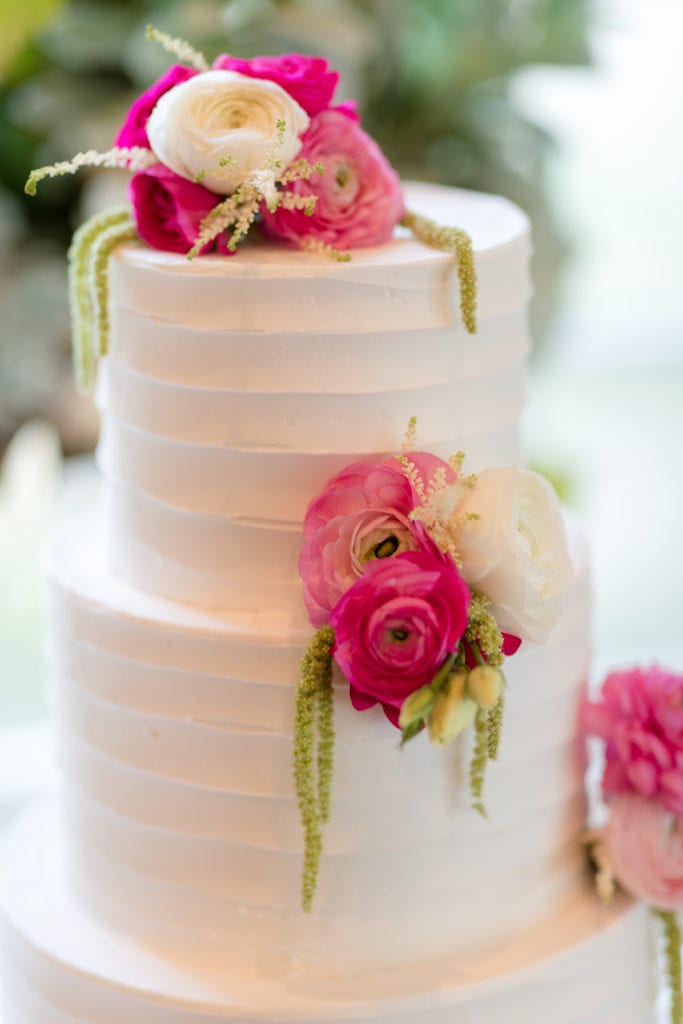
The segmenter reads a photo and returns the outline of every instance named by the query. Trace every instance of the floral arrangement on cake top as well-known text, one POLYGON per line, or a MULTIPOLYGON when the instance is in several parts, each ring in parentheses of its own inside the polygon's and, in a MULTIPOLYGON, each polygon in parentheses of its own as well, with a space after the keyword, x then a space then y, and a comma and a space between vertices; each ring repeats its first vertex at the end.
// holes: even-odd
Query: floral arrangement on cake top
POLYGON ((345 677, 352 706, 362 712, 378 704, 393 727, 400 729, 402 745, 424 732, 435 746, 445 746, 473 725, 475 736, 469 775, 472 806, 484 815, 483 791, 486 762, 498 757, 503 718, 505 681, 501 666, 525 641, 542 642, 559 619, 564 593, 573 573, 559 502, 550 484, 534 472, 517 468, 490 469, 464 477, 462 452, 445 461, 429 453, 412 450, 416 426, 412 420, 404 451, 382 462, 359 462, 337 474, 307 508, 299 567, 310 621, 317 629, 304 656, 296 700, 294 770, 305 837, 303 906, 312 907, 322 848, 322 825, 329 819, 333 748, 333 662, 345 677))
POLYGON ((463 322, 470 334, 476 332, 476 274, 471 239, 461 228, 441 226, 406 209, 398 176, 374 140, 362 129, 355 102, 335 103, 339 75, 323 58, 297 54, 242 59, 223 53, 210 65, 204 56, 185 42, 150 27, 146 34, 180 59, 133 103, 111 147, 107 152, 86 151, 69 160, 32 171, 25 188, 33 196, 42 179, 75 172, 84 166, 121 167, 130 170, 129 205, 96 215, 77 232, 69 254, 76 381, 84 391, 92 385, 96 360, 108 350, 108 258, 115 247, 138 238, 155 249, 187 255, 191 259, 206 254, 233 255, 254 227, 271 240, 348 261, 354 249, 387 243, 400 224, 426 244, 453 253, 457 261, 463 322))
POLYGON ((587 835, 587 842, 596 871, 596 886, 601 897, 609 902, 618 886, 649 904, 663 925, 668 976, 671 987, 671 1024, 683 1024, 683 994, 681 972, 681 931, 676 914, 683 909, 683 676, 654 666, 611 673, 605 680, 597 700, 585 702, 582 713, 585 733, 604 741, 602 792, 609 813, 604 827, 587 835))

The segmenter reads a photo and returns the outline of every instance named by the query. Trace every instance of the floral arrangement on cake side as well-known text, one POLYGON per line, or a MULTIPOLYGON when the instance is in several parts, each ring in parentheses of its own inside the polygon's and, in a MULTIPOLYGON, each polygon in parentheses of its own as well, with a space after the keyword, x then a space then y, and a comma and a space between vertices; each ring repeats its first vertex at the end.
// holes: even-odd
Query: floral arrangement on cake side
POLYGON ((428 245, 450 252, 456 257, 463 323, 470 333, 476 332, 476 272, 471 239, 461 228, 441 226, 406 209, 398 175, 373 139, 363 130, 354 101, 335 103, 339 75, 323 58, 295 53, 247 59, 221 54, 212 63, 187 43, 149 26, 147 34, 180 60, 133 103, 109 151, 83 151, 70 160, 33 170, 25 190, 34 196, 40 181, 90 166, 127 168, 132 174, 128 192, 129 204, 96 215, 76 232, 70 252, 70 282, 76 379, 83 391, 91 387, 98 358, 106 353, 108 338, 108 259, 117 245, 139 239, 156 249, 194 257, 210 254, 232 256, 253 228, 274 241, 348 261, 354 249, 386 244, 400 224, 428 245))
POLYGON ((403 452, 384 461, 355 463, 336 475, 307 508, 299 566, 309 618, 316 631, 305 654, 296 699, 294 769, 305 838, 303 907, 311 910, 322 850, 322 826, 329 820, 333 749, 333 663, 345 678, 351 704, 360 713, 379 704, 390 724, 401 731, 401 746, 424 732, 435 746, 446 746, 471 726, 475 735, 469 775, 472 806, 484 815, 484 775, 487 762, 498 758, 504 709, 505 680, 501 665, 526 641, 542 642, 559 619, 564 593, 573 573, 561 511, 551 484, 534 472, 519 468, 487 469, 476 475, 464 476, 462 452, 445 461, 427 452, 412 450, 416 425, 412 422, 403 452))
POLYGON ((618 886, 649 905, 663 925, 668 978, 671 992, 671 1024, 683 1024, 683 993, 681 971, 681 931, 677 915, 683 908, 683 676, 654 666, 610 673, 604 681, 597 699, 584 704, 582 715, 585 734, 601 739, 605 751, 601 791, 609 814, 603 827, 587 834, 587 843, 596 872, 596 887, 603 901, 611 900, 618 886))

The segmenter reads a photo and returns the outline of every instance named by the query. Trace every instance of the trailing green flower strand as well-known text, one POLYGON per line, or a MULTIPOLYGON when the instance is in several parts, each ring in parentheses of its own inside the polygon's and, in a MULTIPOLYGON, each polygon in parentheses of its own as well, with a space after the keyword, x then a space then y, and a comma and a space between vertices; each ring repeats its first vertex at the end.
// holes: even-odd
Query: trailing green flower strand
POLYGON ((460 305, 463 322, 468 333, 473 334, 477 332, 476 310, 477 306, 477 276, 472 241, 469 235, 462 229, 455 227, 444 227, 429 219, 408 210, 401 222, 402 226, 410 230, 417 239, 427 245, 454 254, 457 260, 457 270, 460 288, 460 305))
MULTIPOLYGON (((114 207, 94 215, 75 232, 68 254, 69 266, 69 294, 71 318, 74 372, 77 386, 82 391, 88 391, 93 385, 98 349, 94 341, 95 331, 95 321, 93 300, 92 259, 99 241, 113 229, 131 226, 130 211, 127 205, 114 207)), ((101 302, 103 288, 106 293, 106 284, 100 281, 99 291, 101 302)))
POLYGON ((475 733, 475 742, 469 772, 470 793, 472 802, 472 808, 484 817, 488 817, 483 800, 485 773, 488 757, 488 722, 489 712, 485 709, 479 708, 476 715, 474 727, 475 733))
POLYGON ((297 796, 304 832, 304 859, 302 881, 302 906, 305 911, 311 911, 317 883, 322 852, 322 825, 329 821, 334 745, 332 667, 332 651, 335 635, 331 627, 325 626, 318 629, 310 642, 302 660, 301 675, 296 691, 294 734, 294 773, 297 796))
POLYGON ((488 759, 494 761, 498 761, 505 707, 505 698, 503 690, 496 704, 488 713, 488 730, 487 747, 488 759))
POLYGON ((682 980, 681 947, 682 936, 676 913, 672 911, 655 910, 654 914, 663 922, 665 943, 665 954, 667 978, 671 994, 671 1024, 683 1024, 683 987, 682 980))
POLYGON ((118 246, 138 239, 138 234, 134 221, 130 218, 126 221, 112 225, 97 235, 91 250, 89 265, 89 278, 90 292, 93 314, 93 342, 95 352, 100 356, 107 355, 109 338, 109 259, 112 253, 118 246))

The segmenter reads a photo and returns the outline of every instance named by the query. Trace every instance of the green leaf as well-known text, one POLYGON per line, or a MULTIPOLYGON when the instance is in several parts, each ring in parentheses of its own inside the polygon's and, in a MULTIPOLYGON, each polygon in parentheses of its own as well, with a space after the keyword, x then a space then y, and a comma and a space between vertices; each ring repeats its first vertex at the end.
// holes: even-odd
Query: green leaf
POLYGON ((402 747, 421 732, 423 728, 423 724, 422 721, 416 721, 402 730, 401 747, 402 747))

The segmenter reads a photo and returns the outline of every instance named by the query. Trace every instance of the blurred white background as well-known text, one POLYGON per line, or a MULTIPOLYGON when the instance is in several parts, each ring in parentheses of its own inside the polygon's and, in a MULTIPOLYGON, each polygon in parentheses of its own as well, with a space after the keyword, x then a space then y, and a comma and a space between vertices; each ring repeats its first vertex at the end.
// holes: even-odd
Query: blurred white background
POLYGON ((524 434, 531 461, 557 466, 575 478, 575 506, 583 518, 592 544, 596 606, 596 672, 609 665, 658 660, 683 670, 683 539, 681 526, 683 502, 683 84, 683 5, 677 0, 611 0, 602 6, 594 37, 595 70, 526 72, 518 83, 519 97, 536 119, 557 131, 561 144, 552 164, 554 202, 575 243, 561 309, 543 356, 534 365, 524 434))

